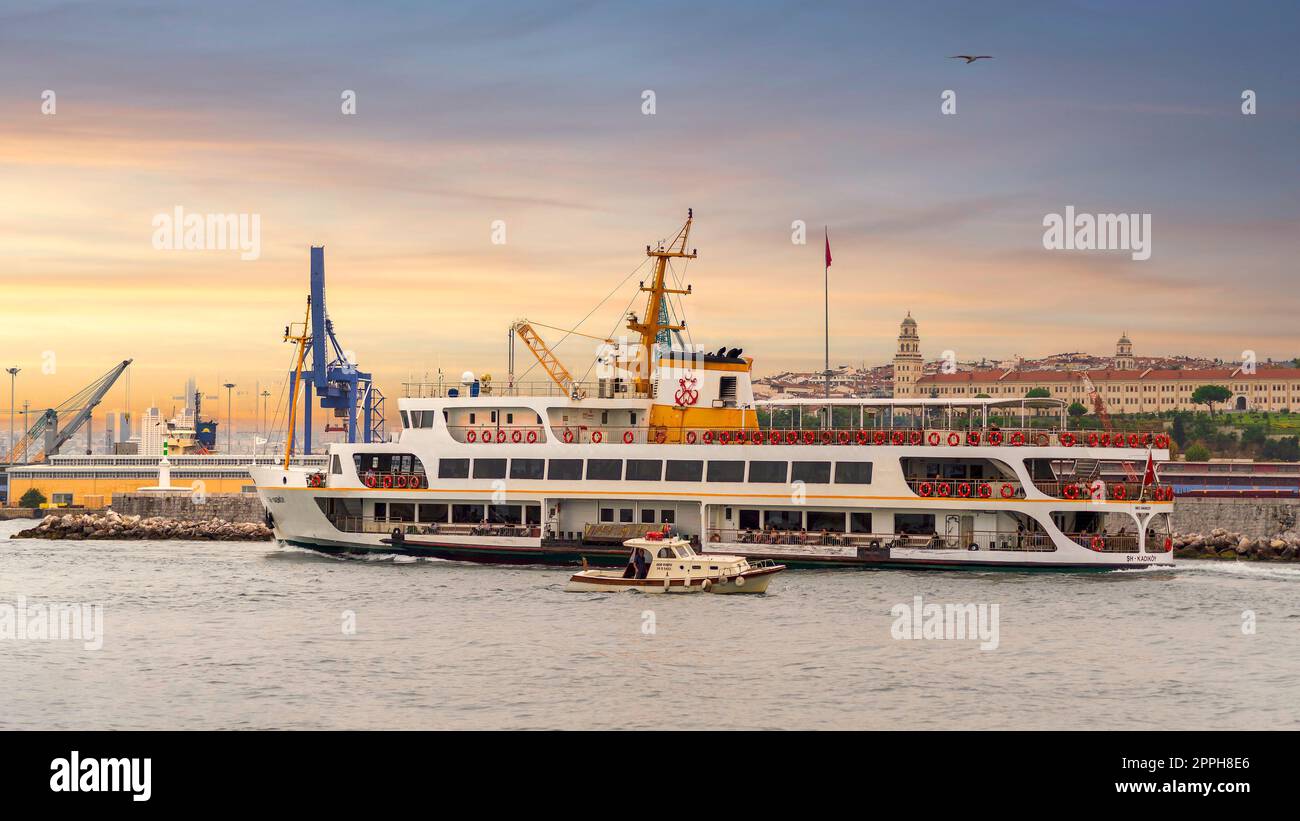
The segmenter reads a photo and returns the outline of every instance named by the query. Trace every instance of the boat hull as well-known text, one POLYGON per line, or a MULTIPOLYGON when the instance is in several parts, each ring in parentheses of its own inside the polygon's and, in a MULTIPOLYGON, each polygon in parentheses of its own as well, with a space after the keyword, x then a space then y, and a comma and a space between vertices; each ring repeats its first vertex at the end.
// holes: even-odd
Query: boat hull
POLYGON ((772 578, 786 567, 778 565, 750 570, 724 580, 704 578, 684 579, 628 579, 592 571, 573 574, 565 589, 570 592, 589 592, 634 591, 653 594, 711 593, 718 594, 761 594, 766 592, 772 578))

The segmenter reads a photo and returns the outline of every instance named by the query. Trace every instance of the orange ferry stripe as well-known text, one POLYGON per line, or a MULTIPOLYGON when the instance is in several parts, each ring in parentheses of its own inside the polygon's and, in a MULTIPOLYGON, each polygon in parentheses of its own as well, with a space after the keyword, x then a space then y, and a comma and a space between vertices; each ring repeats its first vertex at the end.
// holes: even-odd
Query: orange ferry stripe
MULTIPOLYGON (((1016 503, 1093 503, 1092 499, 1003 499, 999 497, 928 497, 912 496, 908 497, 853 495, 821 495, 805 494, 805 498, 814 499, 877 500, 900 501, 950 501, 1016 503)), ((386 488, 321 488, 268 486, 262 489, 269 491, 328 491, 352 493, 358 492, 418 493, 475 494, 491 495, 502 491, 490 489, 451 489, 429 488, 408 489, 386 488)), ((600 496, 618 499, 627 499, 632 494, 609 491, 550 491, 519 489, 504 489, 504 493, 523 494, 533 496, 600 496)), ((789 499, 791 494, 692 493, 664 491, 651 494, 641 493, 636 495, 682 497, 789 499)), ((1106 503, 1140 504, 1173 504, 1167 501, 1154 501, 1118 500, 1108 499, 1106 503)))

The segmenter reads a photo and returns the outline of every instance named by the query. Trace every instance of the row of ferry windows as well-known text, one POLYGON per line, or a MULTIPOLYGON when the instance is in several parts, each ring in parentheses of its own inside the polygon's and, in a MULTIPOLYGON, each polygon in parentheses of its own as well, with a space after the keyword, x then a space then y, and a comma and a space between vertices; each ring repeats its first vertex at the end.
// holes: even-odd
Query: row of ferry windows
POLYGON ((706 465, 705 460, 599 459, 474 458, 459 459, 440 459, 438 469, 438 478, 457 479, 523 479, 629 481, 711 482, 732 483, 783 483, 801 481, 807 484, 829 484, 833 482, 839 484, 871 484, 872 463, 843 461, 773 461, 709 460, 706 465))

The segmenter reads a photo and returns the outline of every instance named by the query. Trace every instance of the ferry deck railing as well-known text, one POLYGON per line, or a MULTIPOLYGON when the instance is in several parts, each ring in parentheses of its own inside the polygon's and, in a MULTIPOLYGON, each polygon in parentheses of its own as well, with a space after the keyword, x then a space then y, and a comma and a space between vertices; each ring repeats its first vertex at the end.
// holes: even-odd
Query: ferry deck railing
POLYGON ((328 517, 335 528, 343 532, 389 534, 395 529, 400 529, 403 533, 411 535, 437 535, 482 536, 517 538, 536 538, 541 536, 541 526, 533 524, 483 523, 478 524, 419 522, 395 519, 377 519, 373 517, 363 517, 335 515, 328 517))
MULTIPOLYGON (((1060 499, 1123 502, 1154 501, 1173 499, 1173 486, 1159 482, 1146 486, 1144 493, 1143 483, 1134 481, 1110 482, 1099 480, 1075 481, 1050 481, 1034 480, 1033 487, 1047 496, 1060 499)), ((933 477, 907 480, 908 487, 920 498, 992 500, 1013 500, 1026 498, 1025 485, 1017 479, 993 478, 989 479, 977 478, 973 479, 933 477)))

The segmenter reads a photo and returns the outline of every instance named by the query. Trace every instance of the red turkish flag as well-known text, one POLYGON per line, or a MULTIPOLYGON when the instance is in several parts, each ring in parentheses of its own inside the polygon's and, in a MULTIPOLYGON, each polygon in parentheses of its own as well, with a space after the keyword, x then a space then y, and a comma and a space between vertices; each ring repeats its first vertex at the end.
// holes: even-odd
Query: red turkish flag
POLYGON ((832 258, 829 243, 828 233, 827 232, 825 242, 825 265, 827 268, 831 266, 832 262, 832 258))
POLYGON ((1143 479, 1143 489, 1156 483, 1156 477, 1152 453, 1149 449, 1148 455, 1148 459, 1143 479))

